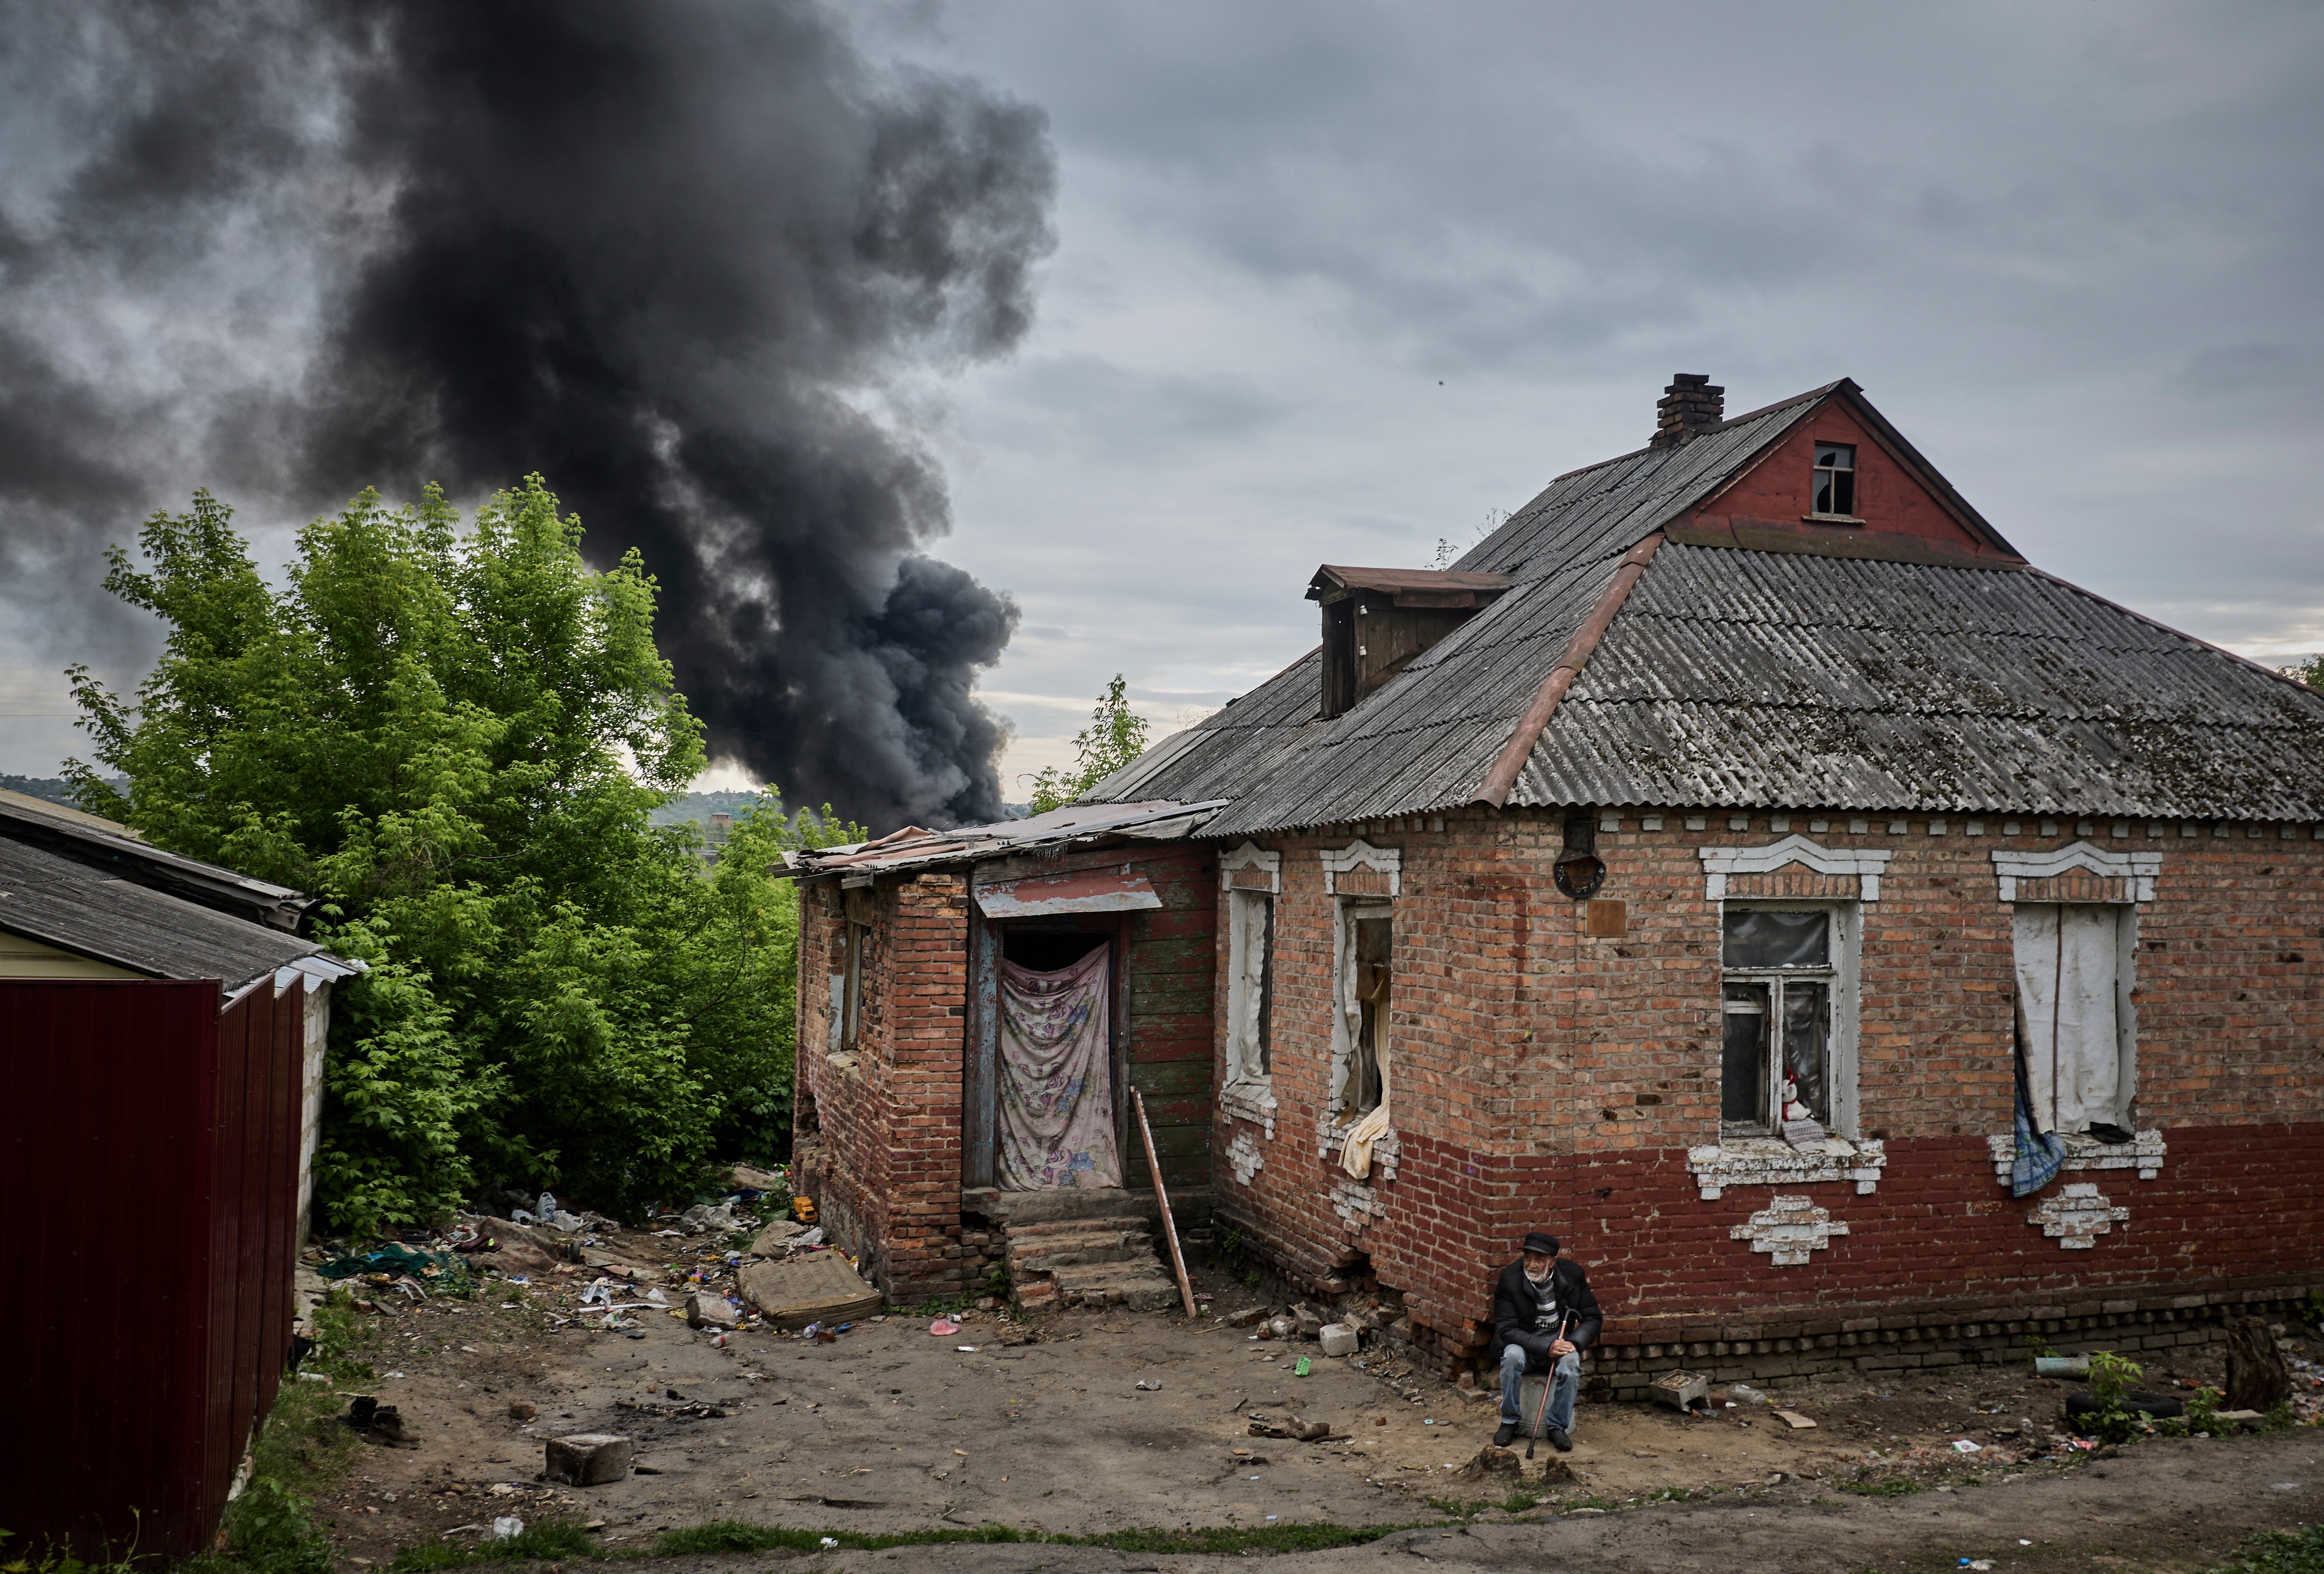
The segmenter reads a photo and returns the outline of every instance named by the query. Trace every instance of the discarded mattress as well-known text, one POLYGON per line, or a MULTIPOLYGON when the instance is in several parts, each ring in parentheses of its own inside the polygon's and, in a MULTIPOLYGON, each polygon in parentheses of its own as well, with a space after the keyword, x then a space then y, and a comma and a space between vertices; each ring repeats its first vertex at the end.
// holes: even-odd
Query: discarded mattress
POLYGON ((884 1298, 834 1251, 789 1261, 751 1264, 740 1270, 740 1286, 744 1299, 756 1306, 779 1329, 794 1329, 816 1321, 829 1322, 880 1311, 884 1298))

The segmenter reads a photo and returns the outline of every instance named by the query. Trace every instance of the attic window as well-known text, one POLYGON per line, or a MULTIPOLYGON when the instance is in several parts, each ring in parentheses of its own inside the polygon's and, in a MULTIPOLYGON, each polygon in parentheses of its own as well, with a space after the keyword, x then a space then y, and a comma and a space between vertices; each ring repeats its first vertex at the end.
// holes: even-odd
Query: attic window
POLYGON ((1855 519, 1855 447, 1849 444, 1818 442, 1814 445, 1813 496, 1811 518, 1855 519))
POLYGON ((1413 660, 1505 591, 1511 582, 1507 575, 1478 572, 1340 567, 1327 564, 1319 568, 1305 594, 1321 606, 1323 645, 1321 716, 1342 715, 1371 690, 1389 681, 1413 660))

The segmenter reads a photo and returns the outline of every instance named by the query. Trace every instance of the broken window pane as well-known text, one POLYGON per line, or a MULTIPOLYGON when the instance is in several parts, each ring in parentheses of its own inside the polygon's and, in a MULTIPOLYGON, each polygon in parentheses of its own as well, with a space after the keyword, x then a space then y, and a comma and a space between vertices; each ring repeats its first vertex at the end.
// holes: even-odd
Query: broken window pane
POLYGON ((1762 1124, 1767 1122, 1768 1070, 1769 984, 1729 983, 1724 986, 1722 1007, 1722 1120, 1762 1124))
POLYGON ((1828 968, 1830 964, 1830 921, 1825 911, 1787 912, 1759 908, 1729 907, 1724 913, 1723 962, 1727 968, 1828 968))
POLYGON ((1853 515, 1853 445, 1818 443, 1814 451, 1812 513, 1848 516, 1853 515))
POLYGON ((1350 1108, 1358 1113, 1368 1112, 1380 1105, 1383 1089, 1382 1064, 1386 1044, 1391 973, 1391 920, 1364 918, 1353 922, 1354 945, 1352 960, 1359 1006, 1359 1025, 1349 1087, 1350 1108))
POLYGON ((1812 1120, 1830 1127, 1830 987, 1826 984, 1792 978, 1781 986, 1784 1082, 1783 1121, 1812 1120))

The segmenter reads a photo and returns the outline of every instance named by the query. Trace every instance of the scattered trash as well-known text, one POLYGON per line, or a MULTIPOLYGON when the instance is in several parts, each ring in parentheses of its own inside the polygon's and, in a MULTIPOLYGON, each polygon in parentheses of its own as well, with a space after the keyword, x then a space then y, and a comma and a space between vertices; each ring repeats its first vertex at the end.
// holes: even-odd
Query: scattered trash
POLYGON ((742 1227, 728 1204, 722 1203, 715 1207, 702 1203, 687 1208, 679 1216, 681 1227, 689 1234, 699 1234, 713 1230, 730 1233, 742 1227))
POLYGON ((493 1519, 490 1536, 495 1540, 511 1539, 522 1533, 525 1527, 523 1519, 513 1516, 505 1516, 493 1519))
POLYGON ((964 1345, 956 1347, 956 1350, 961 1353, 977 1353, 979 1347, 964 1345))
POLYGON ((2089 1373, 2089 1356, 2081 1355, 2066 1356, 2037 1356, 2034 1360, 2034 1369, 2037 1375, 2046 1377, 2086 1377, 2089 1373))
POLYGON ((1983 1446, 1970 1440, 1961 1439, 1953 1440, 1950 1446, 1958 1453, 1965 1455, 1983 1451, 1983 1446))
POLYGON ((1812 1420, 1790 1410, 1778 1410, 1774 1412, 1790 1427, 1795 1430, 1814 1429, 1818 1423, 1812 1420))
POLYGON ((1138 1391, 1158 1392, 1162 1385, 1158 1380, 1139 1379, 1134 1385, 1138 1391))
POLYGON ((1744 1384, 1729 1384, 1729 1392, 1736 1400, 1752 1403, 1772 1403, 1766 1393, 1744 1384))
POLYGON ((835 1537, 825 1536, 820 1539, 820 1546, 825 1549, 835 1549, 840 1544, 835 1537))
POLYGON ((1312 1369, 1311 1358, 1302 1355, 1297 1360, 1294 1368, 1294 1376, 1303 1378, 1310 1375, 1312 1369))

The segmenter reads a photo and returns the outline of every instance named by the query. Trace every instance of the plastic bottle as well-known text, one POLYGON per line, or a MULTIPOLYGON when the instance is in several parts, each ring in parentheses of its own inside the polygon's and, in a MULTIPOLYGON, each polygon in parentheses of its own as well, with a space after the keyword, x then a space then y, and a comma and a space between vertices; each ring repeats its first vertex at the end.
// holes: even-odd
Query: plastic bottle
POLYGON ((1748 1384, 1738 1383, 1730 1384, 1729 1391, 1733 1397, 1741 1402, 1752 1403, 1766 1403, 1771 1402, 1767 1393, 1748 1384))

